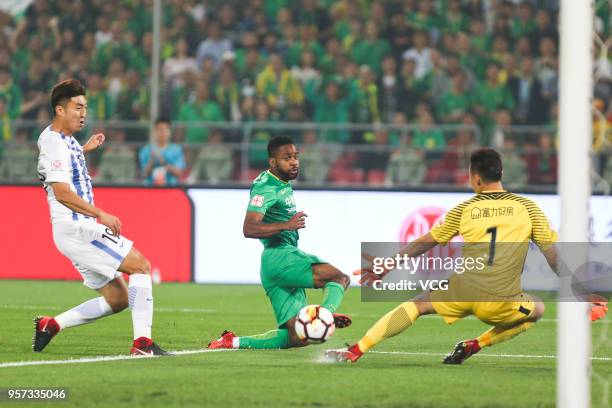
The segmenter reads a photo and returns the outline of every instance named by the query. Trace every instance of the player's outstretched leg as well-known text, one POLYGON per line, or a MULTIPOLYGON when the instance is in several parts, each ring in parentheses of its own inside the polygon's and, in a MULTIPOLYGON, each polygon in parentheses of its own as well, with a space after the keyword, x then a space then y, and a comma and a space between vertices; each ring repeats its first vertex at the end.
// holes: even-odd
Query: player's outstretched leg
POLYGON ((159 347, 152 339, 151 333, 153 316, 153 306, 152 283, 150 272, 150 262, 138 251, 133 247, 119 267, 119 271, 129 274, 128 297, 128 303, 131 310, 134 335, 134 340, 131 354, 136 355, 169 355, 169 353, 159 347))
POLYGON ((378 320, 367 332, 358 343, 354 344, 346 349, 332 350, 327 350, 326 355, 329 359, 341 362, 356 362, 365 353, 377 344, 388 338, 398 335, 409 327, 417 320, 419 316, 436 312, 429 300, 429 293, 424 293, 413 300, 401 304, 378 320))
POLYGON ((350 283, 350 277, 344 274, 340 270, 329 264, 312 264, 314 288, 323 288, 324 292, 324 297, 321 305, 333 313, 335 326, 339 328, 349 327, 352 322, 349 316, 344 314, 334 313, 339 307, 343 299, 345 291, 347 290, 350 283))
POLYGON ((35 325, 35 331, 33 339, 33 350, 39 352, 43 350, 57 333, 64 329, 90 323, 98 319, 123 310, 127 307, 127 289, 123 280, 119 278, 112 281, 102 288, 98 290, 103 296, 91 299, 73 308, 54 317, 44 316, 40 316, 34 319, 35 325))
POLYGON ((545 309, 544 303, 536 299, 534 310, 530 312, 526 318, 509 326, 497 326, 488 330, 475 339, 460 341, 455 347, 442 361, 446 364, 462 364, 468 358, 480 351, 482 348, 491 346, 508 340, 526 331, 533 326, 535 322, 543 316, 545 309))
POLYGON ((262 334, 247 336, 237 336, 231 331, 225 330, 218 339, 209 342, 207 349, 285 349, 295 347, 302 347, 308 345, 307 341, 299 339, 295 333, 295 317, 286 322, 285 327, 269 331, 262 334))
POLYGON ((225 330, 217 340, 212 340, 206 348, 210 349, 285 349, 291 347, 289 332, 287 329, 275 329, 259 335, 237 337, 232 331, 225 330))

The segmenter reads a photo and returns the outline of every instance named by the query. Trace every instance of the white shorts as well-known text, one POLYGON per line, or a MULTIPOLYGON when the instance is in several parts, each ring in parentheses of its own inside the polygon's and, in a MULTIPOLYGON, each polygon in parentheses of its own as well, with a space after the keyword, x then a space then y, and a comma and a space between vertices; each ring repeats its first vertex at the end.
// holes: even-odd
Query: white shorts
POLYGON ((92 220, 80 220, 53 224, 53 236, 56 247, 65 256, 70 259, 77 270, 83 277, 84 285, 92 289, 97 290, 105 286, 111 281, 123 275, 118 268, 133 246, 133 242, 122 236, 114 236, 107 227, 92 220))

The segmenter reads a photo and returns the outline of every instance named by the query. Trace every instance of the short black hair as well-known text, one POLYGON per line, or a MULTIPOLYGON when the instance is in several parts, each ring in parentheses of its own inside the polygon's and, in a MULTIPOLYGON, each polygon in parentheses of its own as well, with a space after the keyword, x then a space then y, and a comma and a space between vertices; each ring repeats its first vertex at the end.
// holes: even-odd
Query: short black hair
POLYGON ((171 122, 169 118, 164 116, 157 118, 155 122, 155 125, 157 125, 161 123, 165 123, 169 125, 171 124, 171 122))
POLYGON ((85 89, 81 82, 75 79, 67 79, 55 85, 52 90, 51 95, 51 105, 54 116, 55 114, 55 107, 60 105, 65 107, 68 100, 72 98, 77 96, 86 95, 85 89))
POLYGON ((285 136, 279 136, 272 138, 269 142, 267 148, 268 153, 268 157, 273 157, 277 150, 282 146, 286 145, 295 144, 293 140, 289 137, 285 136))
POLYGON ((500 154, 492 148, 480 148, 472 153, 470 159, 470 171, 479 175, 486 182, 497 182, 501 180, 502 176, 502 160, 500 154))

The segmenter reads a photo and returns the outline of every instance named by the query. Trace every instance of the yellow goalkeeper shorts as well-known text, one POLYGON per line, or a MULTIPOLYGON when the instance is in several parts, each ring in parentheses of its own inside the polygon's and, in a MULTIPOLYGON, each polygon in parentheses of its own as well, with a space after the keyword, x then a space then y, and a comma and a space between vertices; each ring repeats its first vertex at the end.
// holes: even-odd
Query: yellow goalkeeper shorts
POLYGON ((483 293, 477 294, 467 295, 465 289, 463 289, 460 297, 451 286, 448 291, 440 290, 432 291, 430 297, 433 307, 437 314, 441 315, 447 324, 451 324, 466 316, 473 315, 483 322, 490 325, 501 327, 509 327, 526 320, 534 313, 536 301, 532 296, 524 292, 517 295, 506 301, 457 301, 457 299, 484 299, 483 293))

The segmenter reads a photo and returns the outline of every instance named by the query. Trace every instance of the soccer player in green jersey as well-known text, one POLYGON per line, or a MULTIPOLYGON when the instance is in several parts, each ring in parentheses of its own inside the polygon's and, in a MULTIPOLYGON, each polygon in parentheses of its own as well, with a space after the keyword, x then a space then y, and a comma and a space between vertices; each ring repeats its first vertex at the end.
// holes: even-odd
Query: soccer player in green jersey
POLYGON ((250 192, 250 200, 244 222, 243 232, 245 237, 260 239, 265 247, 261 257, 261 268, 260 273, 262 284, 272 305, 279 328, 260 335, 244 337, 238 337, 230 331, 224 331, 219 339, 210 342, 208 348, 280 349, 305 346, 307 342, 298 338, 294 329, 296 317, 301 309, 308 305, 304 288, 324 288, 323 306, 333 313, 336 328, 348 327, 352 320, 346 315, 334 313, 339 307, 350 281, 349 277, 333 266, 317 257, 301 251, 297 246, 299 237, 298 230, 305 227, 305 213, 297 211, 290 180, 294 180, 299 174, 299 153, 293 141, 287 137, 280 136, 272 139, 267 146, 270 169, 263 172, 254 180, 250 192))

